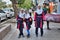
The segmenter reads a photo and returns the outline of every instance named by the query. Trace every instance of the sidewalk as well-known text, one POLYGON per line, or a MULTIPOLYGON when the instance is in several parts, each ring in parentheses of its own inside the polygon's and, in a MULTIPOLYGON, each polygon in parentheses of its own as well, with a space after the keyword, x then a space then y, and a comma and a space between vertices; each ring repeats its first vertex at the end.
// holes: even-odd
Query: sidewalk
POLYGON ((19 32, 17 28, 16 30, 16 25, 17 27, 16 23, 9 23, 12 25, 12 29, 8 34, 3 40, 56 40, 60 40, 60 30, 56 29, 60 27, 60 23, 54 23, 50 22, 50 28, 53 30, 47 30, 46 27, 46 21, 44 24, 44 33, 43 37, 40 37, 40 33, 39 31, 39 36, 37 37, 35 36, 35 32, 34 21, 32 25, 31 27, 32 27, 30 31, 31 31, 31 37, 29 38, 26 37, 26 33, 27 35, 26 30, 26 26, 24 29, 24 33, 25 37, 24 38, 22 37, 19 39, 18 36, 19 32))

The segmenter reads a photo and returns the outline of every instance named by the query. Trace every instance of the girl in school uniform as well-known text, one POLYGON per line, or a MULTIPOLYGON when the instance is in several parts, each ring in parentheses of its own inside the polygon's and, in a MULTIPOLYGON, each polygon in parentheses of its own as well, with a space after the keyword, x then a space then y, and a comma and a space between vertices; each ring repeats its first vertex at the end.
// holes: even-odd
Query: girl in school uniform
POLYGON ((27 30, 27 36, 29 39, 30 35, 30 30, 31 26, 30 21, 32 21, 32 19, 30 15, 27 11, 26 9, 25 11, 25 19, 27 30))
POLYGON ((36 26, 35 32, 37 38, 38 36, 38 28, 40 28, 41 36, 43 36, 43 10, 40 5, 38 5, 37 10, 36 9, 34 18, 35 24, 35 28, 36 26))
POLYGON ((22 37, 20 36, 24 37, 23 30, 24 26, 23 22, 24 16, 24 10, 22 8, 21 10, 17 16, 17 28, 18 28, 20 33, 19 34, 18 38, 22 37))

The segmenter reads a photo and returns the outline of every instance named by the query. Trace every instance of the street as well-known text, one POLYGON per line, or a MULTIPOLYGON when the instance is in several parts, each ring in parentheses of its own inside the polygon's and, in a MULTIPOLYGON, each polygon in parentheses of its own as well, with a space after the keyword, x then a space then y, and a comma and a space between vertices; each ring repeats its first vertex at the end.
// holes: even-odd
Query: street
POLYGON ((60 0, 0 0, 0 40, 60 40, 60 0), (41 36, 40 33, 40 28, 38 32, 38 30, 39 26, 41 29, 41 36), (22 35, 24 36, 26 37, 17 38, 22 35), (24 24, 24 30, 23 27, 23 22, 24 24), (43 23, 43 27, 42 29, 42 25, 43 23), (17 24, 19 26, 17 27, 17 24), (32 26, 31 24, 32 21, 32 26), (19 28, 20 29, 16 29, 18 28, 19 28), (20 31, 20 36, 19 34, 20 31), (44 20, 44 24, 43 22, 44 20), (36 29, 35 27, 36 25, 36 29), (43 37, 42 35, 43 33, 43 37), (23 34, 24 32, 24 35, 23 34))
POLYGON ((58 29, 60 25, 60 23, 54 23, 50 22, 50 26, 51 30, 47 30, 46 26, 46 22, 44 22, 44 33, 43 37, 40 36, 40 32, 39 31, 39 36, 37 37, 35 36, 35 32, 34 21, 31 27, 30 33, 31 31, 31 37, 29 38, 26 37, 27 34, 26 29, 26 24, 24 28, 24 33, 25 37, 23 38, 24 37, 18 38, 19 31, 16 27, 16 25, 17 27, 16 22, 13 22, 14 21, 16 21, 16 19, 11 19, 8 21, 11 21, 12 20, 12 22, 8 22, 6 23, 11 24, 11 28, 12 28, 10 32, 9 32, 7 36, 6 34, 6 37, 2 40, 60 40, 60 30, 58 30, 58 29))

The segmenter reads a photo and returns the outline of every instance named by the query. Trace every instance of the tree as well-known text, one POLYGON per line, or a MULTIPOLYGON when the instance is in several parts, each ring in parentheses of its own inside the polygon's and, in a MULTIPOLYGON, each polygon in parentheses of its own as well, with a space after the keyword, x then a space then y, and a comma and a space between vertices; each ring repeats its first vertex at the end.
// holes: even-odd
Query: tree
POLYGON ((24 3, 26 1, 24 0, 18 0, 18 4, 20 4, 20 5, 24 3))
POLYGON ((12 8, 12 4, 8 4, 10 5, 7 5, 7 7, 12 8))
POLYGON ((16 4, 17 4, 17 0, 9 0, 13 3, 12 4, 14 10, 15 16, 15 18, 18 12, 16 4))
POLYGON ((20 8, 23 3, 24 5, 25 0, 18 0, 18 4, 20 8))
POLYGON ((6 2, 2 2, 1 0, 0 5, 0 9, 3 8, 7 7, 6 4, 6 2))
POLYGON ((13 3, 12 4, 15 14, 15 18, 18 12, 17 7, 18 6, 16 6, 18 3, 19 7, 26 8, 30 8, 31 6, 31 0, 9 0, 13 3))
POLYGON ((16 5, 19 4, 19 5, 23 4, 25 0, 9 0, 12 2, 13 10, 14 8, 15 18, 18 12, 17 7, 16 5))
POLYGON ((23 8, 27 8, 27 9, 31 8, 32 4, 32 1, 30 0, 25 0, 22 4, 18 4, 19 6, 19 7, 23 8))
POLYGON ((3 1, 1 0, 0 0, 1 3, 3 1))

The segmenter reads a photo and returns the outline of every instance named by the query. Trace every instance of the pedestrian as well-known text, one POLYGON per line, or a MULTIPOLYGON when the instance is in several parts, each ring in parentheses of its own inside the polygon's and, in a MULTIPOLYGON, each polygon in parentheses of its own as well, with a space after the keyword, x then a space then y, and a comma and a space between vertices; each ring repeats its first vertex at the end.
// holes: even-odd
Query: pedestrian
POLYGON ((27 10, 25 10, 25 19, 27 30, 27 38, 31 37, 30 36, 30 27, 31 29, 30 21, 32 21, 31 17, 27 10))
MULTIPOLYGON (((44 17, 46 15, 48 10, 47 7, 46 3, 43 3, 43 9, 44 17)), ((44 22, 43 23, 44 25, 44 22)))
POLYGON ((48 10, 46 3, 43 3, 43 9, 44 15, 46 15, 48 10))
POLYGON ((21 10, 17 16, 17 28, 18 28, 20 33, 19 34, 18 38, 22 37, 20 36, 24 37, 23 31, 24 25, 23 24, 24 14, 24 10, 22 8, 21 10))
POLYGON ((41 36, 42 38, 43 34, 43 18, 42 13, 43 15, 43 10, 41 6, 39 4, 37 7, 37 11, 36 9, 34 18, 35 24, 35 28, 36 26, 35 31, 36 37, 38 37, 38 28, 40 28, 41 36))
MULTIPOLYGON (((46 5, 46 3, 43 3, 43 10, 44 16, 47 14, 51 13, 50 12, 49 6, 46 5)), ((49 27, 49 21, 47 21, 47 29, 50 30, 51 30, 49 27)), ((44 22, 43 23, 44 25, 44 22)))

